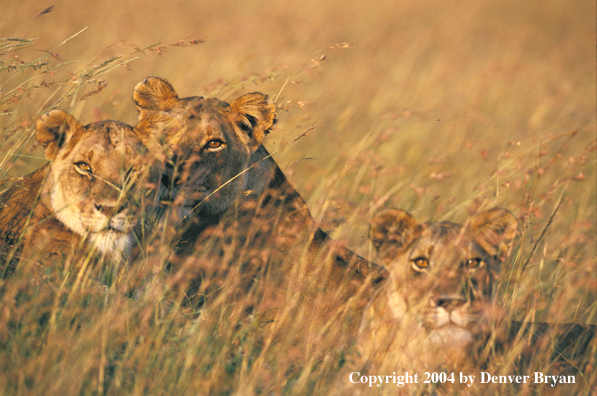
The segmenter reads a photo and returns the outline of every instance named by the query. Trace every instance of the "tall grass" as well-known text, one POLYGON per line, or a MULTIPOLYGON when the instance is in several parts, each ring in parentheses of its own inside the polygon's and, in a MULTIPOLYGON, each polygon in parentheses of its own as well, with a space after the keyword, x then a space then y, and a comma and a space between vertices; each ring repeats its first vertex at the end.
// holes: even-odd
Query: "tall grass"
MULTIPOLYGON (((498 304, 515 320, 596 324, 596 150, 595 4, 591 2, 466 2, 443 4, 432 2, 374 5, 311 0, 297 5, 268 2, 255 5, 215 3, 147 7, 144 3, 104 3, 100 10, 62 2, 48 12, 30 4, 3 3, 0 49, 0 128, 0 190, 45 162, 33 135, 36 117, 54 107, 65 109, 85 122, 111 118, 135 124, 136 115, 130 98, 134 85, 150 74, 169 78, 182 96, 203 95, 229 100, 246 91, 268 92, 280 108, 278 124, 266 142, 274 157, 308 203, 313 215, 334 238, 371 261, 376 257, 367 239, 368 222, 377 210, 400 206, 422 219, 464 222, 470 213, 497 205, 509 209, 519 218, 522 231, 518 247, 503 270, 498 304), (314 125, 304 138, 293 140, 314 125)), ((169 259, 173 241, 148 240, 144 254, 112 283, 103 281, 102 268, 90 268, 83 274, 57 267, 47 269, 45 281, 34 287, 20 269, 0 280, 0 388, 7 394, 319 394, 370 390, 350 384, 346 371, 360 364, 354 343, 336 326, 327 334, 309 330, 309 313, 297 306, 288 306, 284 325, 268 331, 246 308, 267 302, 260 289, 238 296, 239 274, 228 257, 194 256, 196 268, 212 276, 199 292, 209 293, 200 306, 183 293, 188 279, 169 278, 162 268, 169 259)), ((595 341, 580 355, 586 364, 573 385, 496 386, 500 394, 589 394, 595 385, 595 341)), ((523 340, 512 348, 536 350, 524 371, 558 372, 550 363, 550 343, 529 345, 523 340)), ((509 375, 514 368, 515 351, 493 352, 487 371, 509 375)), ((486 388, 455 388, 456 394, 479 394, 486 388)), ((371 392, 397 393, 391 385, 371 392)), ((394 371, 389 361, 379 374, 394 371)), ((422 393, 420 388, 408 387, 405 392, 422 393)))

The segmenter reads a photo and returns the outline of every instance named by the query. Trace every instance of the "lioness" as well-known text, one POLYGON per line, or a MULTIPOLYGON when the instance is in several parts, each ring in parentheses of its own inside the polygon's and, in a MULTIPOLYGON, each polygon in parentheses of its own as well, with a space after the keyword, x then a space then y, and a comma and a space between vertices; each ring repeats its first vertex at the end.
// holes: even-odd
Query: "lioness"
MULTIPOLYGON (((474 375, 482 371, 526 374, 535 371, 543 371, 555 375, 575 374, 580 389, 592 381, 592 370, 594 366, 595 326, 570 323, 555 324, 511 321, 494 303, 500 267, 510 250, 513 238, 518 233, 518 223, 515 217, 505 209, 495 208, 474 215, 463 226, 449 222, 421 223, 404 210, 392 209, 377 214, 371 223, 370 237, 382 260, 390 272, 389 280, 370 302, 365 311, 357 339, 357 345, 364 359, 354 370, 370 374, 387 370, 437 373, 461 369, 474 375)), ((447 380, 440 381, 446 394, 449 389, 460 392, 466 389, 474 394, 482 393, 481 390, 464 386, 456 380, 451 388, 447 380)), ((421 383, 419 389, 436 385, 421 383)))
POLYGON ((483 318, 492 315, 493 307, 492 302, 501 264, 510 249, 511 242, 518 230, 518 220, 505 209, 495 208, 475 215, 463 226, 449 222, 431 223, 420 223, 407 212, 396 209, 387 210, 375 216, 371 226, 371 239, 380 256, 390 273, 389 280, 371 301, 365 311, 359 333, 359 345, 365 356, 378 362, 394 358, 397 364, 412 370, 416 367, 423 368, 443 363, 458 364, 468 357, 475 335, 481 331, 483 318))
POLYGON ((263 285, 270 291, 270 313, 292 301, 313 314, 313 329, 319 329, 336 315, 351 315, 347 328, 350 334, 356 334, 362 310, 377 283, 386 277, 385 269, 362 258, 342 247, 334 245, 328 235, 319 228, 300 195, 290 184, 278 166, 261 144, 275 120, 276 106, 262 93, 245 94, 229 104, 215 98, 191 97, 181 99, 169 83, 160 78, 150 77, 135 87, 133 98, 139 113, 137 132, 148 146, 163 147, 165 167, 162 182, 172 195, 174 206, 178 203, 184 209, 176 213, 187 220, 186 230, 180 239, 178 257, 172 261, 189 271, 199 264, 193 258, 198 252, 219 264, 212 264, 221 274, 210 281, 219 282, 231 271, 240 275, 239 292, 263 285), (357 310, 337 311, 345 302, 354 299, 357 310))
POLYGON ((62 110, 54 110, 42 116, 37 123, 36 138, 44 148, 46 157, 52 162, 26 177, 3 194, 2 227, 12 227, 12 240, 28 224, 24 234, 22 256, 29 258, 39 258, 43 263, 70 255, 86 248, 92 248, 112 260, 119 261, 129 253, 134 241, 133 231, 139 222, 138 211, 131 207, 133 187, 143 181, 147 174, 141 153, 145 150, 142 142, 137 138, 132 127, 118 121, 105 121, 93 123, 85 126, 72 116, 62 110), (8 212, 16 209, 32 210, 30 219, 22 213, 14 213, 12 219, 8 212))

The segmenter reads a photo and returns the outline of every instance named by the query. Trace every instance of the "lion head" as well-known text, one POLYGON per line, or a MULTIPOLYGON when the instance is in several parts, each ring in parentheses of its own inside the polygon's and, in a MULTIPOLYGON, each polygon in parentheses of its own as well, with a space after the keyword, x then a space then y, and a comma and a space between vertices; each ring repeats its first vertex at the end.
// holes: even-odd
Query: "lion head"
POLYGON ((421 223, 405 211, 394 209, 387 210, 375 216, 371 226, 371 239, 390 275, 390 280, 372 302, 362 324, 362 330, 383 331, 391 335, 393 329, 405 326, 419 335, 419 342, 429 342, 442 348, 448 347, 463 350, 471 343, 477 331, 476 327, 493 302, 501 265, 510 248, 510 244, 518 229, 518 223, 515 217, 505 209, 496 208, 474 215, 464 226, 448 222, 430 223, 421 223))
POLYGON ((128 253, 134 241, 133 231, 139 223, 139 211, 135 206, 137 189, 149 174, 143 160, 144 146, 135 134, 133 128, 123 123, 115 121, 97 122, 84 126, 75 118, 62 110, 53 110, 38 120, 36 137, 45 149, 45 155, 51 162, 47 170, 46 180, 41 188, 40 201, 34 211, 32 222, 33 228, 26 239, 24 253, 39 248, 35 242, 44 234, 46 238, 55 239, 90 240, 100 253, 120 255, 128 253), (55 218, 60 224, 48 220, 55 218))
POLYGON ((245 177, 242 173, 247 167, 251 155, 258 149, 275 120, 276 106, 263 93, 252 93, 241 96, 229 104, 218 99, 195 96, 180 99, 170 84, 161 78, 149 77, 135 87, 133 98, 139 113, 139 123, 136 129, 139 135, 162 159, 164 164, 162 186, 174 202, 182 205, 182 215, 186 216, 190 212, 205 215, 218 215, 225 211, 244 187, 245 177))

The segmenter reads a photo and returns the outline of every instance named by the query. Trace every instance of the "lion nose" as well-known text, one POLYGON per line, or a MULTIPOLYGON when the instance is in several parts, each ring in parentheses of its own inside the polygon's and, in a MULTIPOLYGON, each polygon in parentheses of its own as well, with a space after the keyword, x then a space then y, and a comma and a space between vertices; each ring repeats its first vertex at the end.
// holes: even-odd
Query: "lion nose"
POLYGON ((453 310, 465 304, 467 300, 461 296, 455 296, 443 295, 441 296, 433 297, 432 302, 435 306, 443 308, 448 311, 453 310))
POLYGON ((123 203, 119 205, 114 205, 106 204, 102 205, 94 204, 96 210, 108 217, 114 216, 123 212, 127 209, 127 205, 125 201, 124 203, 123 203))

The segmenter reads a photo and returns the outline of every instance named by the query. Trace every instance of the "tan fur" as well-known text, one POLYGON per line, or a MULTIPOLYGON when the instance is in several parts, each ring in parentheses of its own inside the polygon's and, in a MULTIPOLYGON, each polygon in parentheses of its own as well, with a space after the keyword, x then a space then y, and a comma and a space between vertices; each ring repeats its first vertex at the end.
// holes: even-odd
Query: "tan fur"
POLYGON ((49 164, 43 165, 43 167, 19 180, 15 181, 9 188, 0 195, 0 244, 6 243, 7 247, 17 244, 30 217, 31 210, 39 198, 40 189, 47 175, 49 164))
MULTIPOLYGON (((116 121, 103 121, 84 126, 65 111, 55 110, 43 116, 37 123, 37 138, 44 147, 47 158, 53 162, 25 178, 25 185, 29 184, 31 188, 26 195, 26 201, 33 209, 24 238, 22 256, 46 262, 71 256, 75 253, 92 249, 109 256, 113 260, 119 261, 130 252, 133 241, 133 230, 140 220, 131 206, 135 201, 132 197, 132 187, 143 183, 147 175, 146 166, 142 161, 143 146, 130 126, 116 121), (35 201, 39 191, 39 199, 35 201)), ((21 186, 13 186, 7 200, 8 205, 15 201, 15 191, 20 191, 21 186)), ((18 228, 24 227, 24 221, 18 220, 18 228)))
POLYGON ((326 323, 335 325, 341 331, 343 321, 348 320, 346 332, 355 336, 363 308, 376 287, 371 283, 377 283, 387 275, 384 269, 335 244, 312 218, 305 202, 287 180, 280 169, 261 144, 275 120, 275 105, 267 100, 267 96, 260 93, 247 94, 228 104, 214 98, 191 97, 175 100, 178 96, 165 80, 151 77, 137 85, 133 97, 140 113, 140 122, 136 128, 148 145, 162 147, 153 152, 164 153, 167 198, 184 206, 183 215, 192 210, 194 220, 186 222, 186 230, 180 238, 177 256, 172 260, 175 271, 187 272, 174 278, 197 284, 196 295, 209 296, 208 284, 222 285, 215 289, 236 288, 231 295, 242 295, 251 290, 262 297, 261 313, 268 311, 262 318, 285 322, 283 311, 294 307, 303 314, 309 312, 313 332, 322 332, 326 323), (207 275, 196 257, 210 257, 210 268, 216 269, 211 282, 205 282, 207 275), (208 143, 216 138, 223 143, 217 150, 210 150, 208 143), (238 274, 240 280, 234 280, 233 273, 238 274), (201 277, 203 282, 192 282, 201 277))
POLYGON ((502 262, 518 229, 517 219, 507 210, 496 208, 474 215, 464 226, 446 222, 421 224, 406 212, 396 209, 388 210, 375 216, 371 228, 371 238, 390 274, 390 280, 368 305, 359 332, 359 348, 367 358, 379 364, 391 359, 396 368, 400 367, 411 370, 436 368, 443 364, 458 365, 470 358, 469 354, 473 342, 482 332, 482 321, 494 311, 492 299, 502 262))

